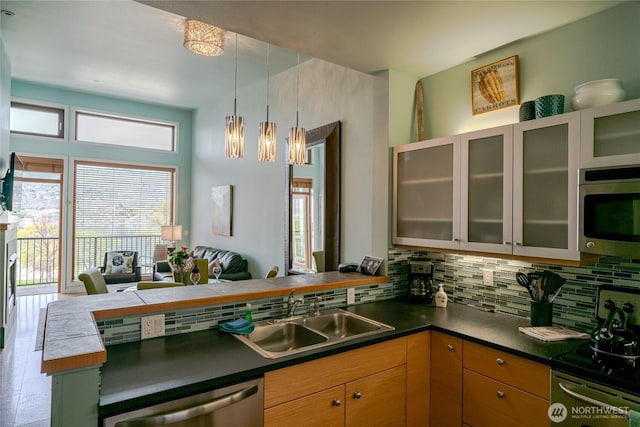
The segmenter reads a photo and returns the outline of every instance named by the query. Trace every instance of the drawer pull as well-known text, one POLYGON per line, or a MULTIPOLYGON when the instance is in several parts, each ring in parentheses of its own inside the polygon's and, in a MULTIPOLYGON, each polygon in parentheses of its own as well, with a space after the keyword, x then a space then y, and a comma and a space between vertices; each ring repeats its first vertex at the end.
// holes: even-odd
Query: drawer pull
POLYGON ((503 359, 499 358, 498 359, 497 357, 496 362, 498 365, 502 365, 506 362, 503 359))
POLYGON ((497 393, 497 397, 500 398, 504 398, 505 394, 503 391, 499 390, 497 393))
POLYGON ((338 399, 334 399, 332 403, 333 406, 337 407, 341 406, 342 402, 338 399))
POLYGON ((363 395, 359 392, 354 392, 353 394, 353 398, 358 399, 360 399, 362 396, 363 395))
POLYGON ((455 347, 453 346, 455 345, 449 344, 447 346, 448 351, 453 351, 455 347))

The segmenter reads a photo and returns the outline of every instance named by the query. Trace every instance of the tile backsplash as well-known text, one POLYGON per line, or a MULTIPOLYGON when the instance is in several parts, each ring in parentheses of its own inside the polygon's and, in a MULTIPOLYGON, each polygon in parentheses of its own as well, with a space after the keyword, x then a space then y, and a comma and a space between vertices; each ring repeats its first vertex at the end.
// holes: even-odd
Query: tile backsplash
MULTIPOLYGON (((516 284, 515 273, 550 270, 567 280, 554 302, 553 317, 554 324, 566 326, 589 333, 596 325, 594 314, 598 285, 607 284, 640 289, 640 261, 620 258, 602 257, 595 266, 583 267, 571 267, 486 257, 389 249, 387 272, 390 282, 356 287, 356 304, 393 298, 408 294, 408 258, 424 258, 434 262, 434 286, 442 284, 452 302, 475 305, 501 312, 524 317, 530 317, 529 296, 526 289, 516 284), (483 272, 486 268, 493 272, 493 286, 483 285, 483 272)), ((165 335, 185 333, 214 328, 221 322, 242 317, 247 302, 252 304, 253 321, 282 317, 286 306, 286 296, 228 304, 223 304, 165 312, 165 335)), ((128 316, 120 318, 100 320, 97 324, 105 345, 110 345, 140 340, 140 316, 128 316)), ((310 312, 313 297, 322 297, 321 309, 327 309, 346 306, 346 289, 335 289, 315 293, 297 294, 297 298, 304 297, 306 303, 299 308, 298 314, 310 312)))
POLYGON ((549 270, 567 279, 554 302, 553 319, 554 324, 562 325, 589 333, 596 325, 594 315, 597 290, 600 285, 606 284, 640 289, 640 260, 632 260, 624 258, 601 257, 596 265, 583 267, 572 267, 484 257, 393 249, 388 252, 388 274, 398 293, 406 292, 408 288, 408 261, 411 257, 431 260, 434 264, 434 287, 442 283, 451 301, 458 303, 476 305, 515 315, 526 317, 530 316, 530 298, 526 289, 516 284, 515 273, 549 270), (492 271, 494 284, 490 286, 483 285, 483 272, 486 268, 492 271))

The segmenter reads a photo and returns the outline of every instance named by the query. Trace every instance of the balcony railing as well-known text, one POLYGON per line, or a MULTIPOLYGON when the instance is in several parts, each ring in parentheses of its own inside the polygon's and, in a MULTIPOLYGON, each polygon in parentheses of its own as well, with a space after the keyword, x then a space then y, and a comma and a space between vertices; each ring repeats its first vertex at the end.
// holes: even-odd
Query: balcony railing
MULTIPOLYGON (((134 236, 88 237, 80 237, 75 239, 74 276, 91 268, 98 267, 103 265, 105 253, 110 250, 129 250, 138 252, 138 264, 143 266, 152 264, 155 246, 162 242, 160 235, 138 235, 134 236)), ((16 287, 25 286, 58 283, 59 238, 17 238, 17 246, 18 256, 16 274, 16 287)))

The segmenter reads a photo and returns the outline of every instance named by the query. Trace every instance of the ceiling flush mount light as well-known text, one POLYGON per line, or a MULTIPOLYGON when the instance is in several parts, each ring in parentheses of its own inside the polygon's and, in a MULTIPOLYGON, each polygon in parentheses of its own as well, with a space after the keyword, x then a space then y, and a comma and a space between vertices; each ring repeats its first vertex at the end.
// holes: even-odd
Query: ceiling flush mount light
POLYGON ((226 116, 225 147, 225 155, 229 158, 240 158, 244 157, 244 122, 243 118, 236 115, 237 99, 236 95, 237 93, 237 33, 235 36, 235 64, 234 87, 234 105, 233 116, 226 116))
POLYGON ((296 80, 296 123, 295 127, 291 128, 289 134, 289 163, 293 165, 296 164, 306 164, 306 137, 304 128, 299 127, 299 107, 299 53, 297 56, 297 64, 296 69, 297 73, 296 80))
POLYGON ((274 162, 276 157, 277 128, 275 123, 269 121, 269 106, 268 102, 269 98, 269 45, 267 45, 267 110, 266 121, 259 123, 259 160, 261 161, 274 162))
POLYGON ((210 56, 216 56, 221 55, 224 51, 224 43, 225 31, 218 27, 199 21, 191 19, 186 19, 184 30, 184 47, 190 51, 201 55, 210 56))

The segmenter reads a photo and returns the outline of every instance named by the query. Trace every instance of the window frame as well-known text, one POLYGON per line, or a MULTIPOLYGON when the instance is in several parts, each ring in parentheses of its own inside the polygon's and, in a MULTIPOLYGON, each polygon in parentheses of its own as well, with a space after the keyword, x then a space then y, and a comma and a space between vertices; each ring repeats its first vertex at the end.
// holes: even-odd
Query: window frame
POLYGON ((72 143, 93 144, 99 146, 124 148, 128 149, 149 151, 174 154, 178 153, 179 137, 180 132, 179 123, 174 121, 153 119, 146 117, 132 115, 128 115, 84 108, 72 108, 71 114, 73 123, 72 132, 72 143), (94 141, 90 141, 78 139, 78 115, 82 115, 128 122, 155 125, 172 129, 172 136, 171 149, 155 148, 144 147, 106 142, 94 141))
POLYGON ((16 98, 12 98, 10 104, 10 108, 17 106, 29 107, 25 110, 49 112, 58 114, 58 132, 56 135, 33 132, 13 131, 9 126, 9 131, 12 136, 45 138, 57 141, 63 141, 67 139, 68 129, 68 108, 64 105, 37 101, 28 99, 16 98))

